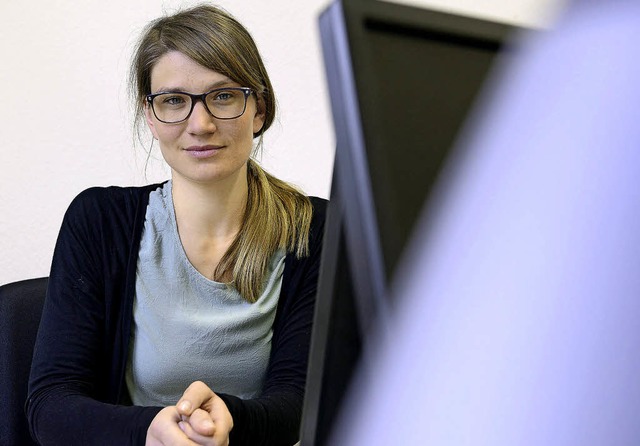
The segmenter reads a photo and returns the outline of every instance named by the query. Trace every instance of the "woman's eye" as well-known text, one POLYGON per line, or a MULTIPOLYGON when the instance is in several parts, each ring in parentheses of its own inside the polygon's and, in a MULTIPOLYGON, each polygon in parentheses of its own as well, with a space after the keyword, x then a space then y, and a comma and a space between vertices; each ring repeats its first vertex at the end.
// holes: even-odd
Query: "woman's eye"
POLYGON ((234 92, 228 91, 222 91, 215 95, 215 100, 221 102, 225 102, 233 100, 235 96, 234 92))
POLYGON ((185 103, 185 99, 183 97, 179 96, 167 96, 163 98, 163 104, 170 105, 180 105, 185 103))

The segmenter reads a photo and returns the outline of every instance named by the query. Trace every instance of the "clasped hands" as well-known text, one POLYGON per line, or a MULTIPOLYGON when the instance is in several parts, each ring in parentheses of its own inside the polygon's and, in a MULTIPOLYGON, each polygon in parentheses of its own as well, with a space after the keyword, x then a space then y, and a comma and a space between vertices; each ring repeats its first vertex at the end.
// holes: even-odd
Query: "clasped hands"
POLYGON ((178 402, 175 406, 166 407, 159 412, 153 420, 147 431, 146 446, 229 446, 229 434, 233 426, 233 419, 224 401, 220 398, 203 382, 196 381, 187 388, 178 402))

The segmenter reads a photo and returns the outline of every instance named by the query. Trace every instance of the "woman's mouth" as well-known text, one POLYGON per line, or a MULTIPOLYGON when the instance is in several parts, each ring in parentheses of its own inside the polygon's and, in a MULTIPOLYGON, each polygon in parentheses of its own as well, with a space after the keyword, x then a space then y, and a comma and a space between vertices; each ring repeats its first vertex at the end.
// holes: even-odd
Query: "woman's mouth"
POLYGON ((207 158, 213 156, 221 150, 225 146, 211 145, 206 145, 202 146, 191 146, 184 149, 189 155, 195 158, 207 158))

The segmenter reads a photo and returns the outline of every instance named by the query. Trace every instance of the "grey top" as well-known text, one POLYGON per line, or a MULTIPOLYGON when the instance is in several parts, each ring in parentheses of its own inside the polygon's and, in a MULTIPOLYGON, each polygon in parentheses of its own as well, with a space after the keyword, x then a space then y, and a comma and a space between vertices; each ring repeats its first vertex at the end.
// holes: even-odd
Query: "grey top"
POLYGON ((244 300, 235 288, 227 284, 210 280, 199 273, 187 258, 179 238, 169 181, 162 188, 150 193, 137 264, 136 289, 133 311, 134 320, 126 376, 126 383, 134 405, 155 406, 174 405, 189 384, 197 380, 205 382, 215 392, 227 393, 243 398, 253 398, 260 394, 271 350, 272 328, 281 287, 285 253, 277 252, 272 259, 262 295, 253 305, 244 300))

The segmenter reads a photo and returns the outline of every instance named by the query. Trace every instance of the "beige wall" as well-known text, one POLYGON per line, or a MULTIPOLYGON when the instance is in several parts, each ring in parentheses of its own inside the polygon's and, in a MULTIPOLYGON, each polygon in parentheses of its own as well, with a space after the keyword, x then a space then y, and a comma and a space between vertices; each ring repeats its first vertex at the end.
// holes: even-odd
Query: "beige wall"
MULTIPOLYGON (((71 199, 84 188, 94 185, 132 185, 165 179, 169 175, 155 150, 145 176, 144 168, 146 156, 142 147, 134 147, 126 88, 126 76, 131 48, 143 24, 163 13, 194 2, 147 0, 111 0, 11 2, 2 0, 0 4, 0 84, 3 88, 0 109, 0 284, 25 278, 47 275, 57 232, 64 212, 71 199)), ((263 163, 271 172, 302 187, 307 193, 325 197, 329 195, 334 143, 329 106, 325 88, 317 27, 317 15, 328 4, 328 0, 270 0, 222 0, 217 3, 232 12, 251 30, 262 52, 279 100, 280 118, 266 135, 263 163)), ((515 23, 535 24, 548 22, 558 3, 552 0, 401 0, 405 3, 424 5, 515 23)))

